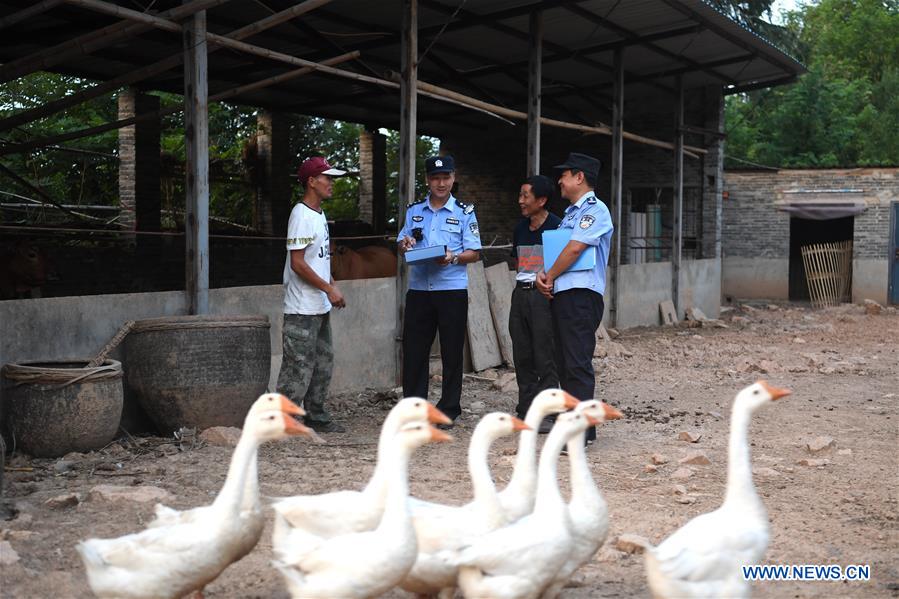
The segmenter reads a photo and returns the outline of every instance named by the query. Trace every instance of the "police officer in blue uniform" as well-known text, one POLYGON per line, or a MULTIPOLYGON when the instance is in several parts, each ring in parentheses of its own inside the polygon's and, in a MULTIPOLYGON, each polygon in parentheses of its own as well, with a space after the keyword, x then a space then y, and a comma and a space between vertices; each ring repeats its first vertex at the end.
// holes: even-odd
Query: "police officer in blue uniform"
MULTIPOLYGON (((608 208, 596 196, 594 191, 600 168, 600 160, 584 154, 570 153, 566 162, 554 168, 560 173, 559 184, 562 197, 570 202, 558 229, 571 229, 571 238, 549 271, 537 273, 538 290, 551 300, 551 309, 556 350, 556 361, 561 387, 582 401, 593 400, 595 387, 595 374, 592 361, 596 340, 595 336, 603 316, 607 265, 613 226, 608 208), (584 251, 596 251, 596 261, 593 269, 567 271, 584 251)), ((595 429, 591 427, 587 433, 586 443, 590 444, 595 438, 595 429)))
MULTIPOLYGON (((453 156, 432 156, 425 161, 429 194, 422 200, 408 205, 404 224, 397 238, 399 251, 403 253, 414 247, 446 246, 446 254, 425 263, 409 264, 409 280, 403 326, 403 395, 427 398, 428 390, 430 349, 438 330, 442 363, 442 395, 437 407, 454 421, 461 415, 461 398, 464 338, 466 329, 468 301, 466 264, 480 260, 481 245, 478 225, 473 206, 460 201, 451 194, 456 177, 453 156)), ((437 425, 447 429, 453 425, 437 425)))

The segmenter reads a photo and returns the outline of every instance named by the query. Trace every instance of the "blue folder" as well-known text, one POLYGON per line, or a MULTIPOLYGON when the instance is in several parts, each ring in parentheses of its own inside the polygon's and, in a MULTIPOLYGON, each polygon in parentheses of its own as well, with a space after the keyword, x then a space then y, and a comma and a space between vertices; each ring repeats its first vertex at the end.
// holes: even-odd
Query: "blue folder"
MULTIPOLYGON (((544 270, 549 271, 570 239, 573 229, 569 228, 544 231, 542 235, 543 245, 544 270)), ((596 264, 596 246, 588 246, 580 255, 577 260, 565 271, 589 270, 594 268, 596 264)))
POLYGON ((446 245, 438 245, 436 246, 422 247, 420 248, 416 247, 406 251, 404 255, 406 262, 410 264, 426 261, 445 256, 446 254, 446 245))

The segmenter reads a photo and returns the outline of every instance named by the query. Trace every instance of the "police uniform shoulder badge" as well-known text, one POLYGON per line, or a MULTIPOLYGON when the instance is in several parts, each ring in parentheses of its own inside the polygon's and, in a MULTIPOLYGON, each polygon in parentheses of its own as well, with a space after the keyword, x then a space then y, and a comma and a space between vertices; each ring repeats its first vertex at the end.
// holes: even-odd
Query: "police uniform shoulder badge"
POLYGON ((476 221, 474 221, 469 224, 469 228, 472 234, 479 237, 479 229, 478 225, 476 221))
POLYGON ((457 205, 463 210, 463 214, 467 215, 474 212, 474 208, 473 204, 468 203, 464 203, 460 201, 456 200, 457 205))
POLYGON ((588 229, 595 221, 595 217, 589 214, 584 214, 581 218, 579 222, 579 227, 582 229, 588 229))
POLYGON ((419 204, 423 203, 425 200, 425 198, 423 198, 416 201, 410 202, 411 203, 407 204, 407 208, 412 207, 419 204))
POLYGON ((586 203, 591 205, 595 205, 597 202, 598 201, 596 197, 594 196, 592 196, 586 200, 586 203))

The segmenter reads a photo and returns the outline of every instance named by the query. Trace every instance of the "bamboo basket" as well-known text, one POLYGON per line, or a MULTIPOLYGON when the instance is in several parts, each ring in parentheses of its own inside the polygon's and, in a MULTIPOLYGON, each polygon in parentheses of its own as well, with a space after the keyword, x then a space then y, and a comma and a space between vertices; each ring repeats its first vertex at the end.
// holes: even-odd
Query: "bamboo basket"
POLYGON ((849 299, 851 279, 852 251, 852 240, 832 243, 814 244, 801 247, 803 262, 812 305, 818 307, 834 306, 849 299))

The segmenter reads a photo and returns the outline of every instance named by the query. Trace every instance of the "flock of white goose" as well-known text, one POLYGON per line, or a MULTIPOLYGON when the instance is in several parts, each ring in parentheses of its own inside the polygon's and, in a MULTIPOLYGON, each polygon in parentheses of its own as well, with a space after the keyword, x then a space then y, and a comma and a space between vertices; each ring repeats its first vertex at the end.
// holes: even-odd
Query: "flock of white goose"
MULTIPOLYGON (((382 424, 375 470, 365 489, 285 498, 274 501, 273 566, 280 572, 292 597, 347 598, 376 597, 397 586, 419 596, 453 597, 458 588, 466 598, 555 598, 574 572, 593 558, 609 531, 608 508, 592 476, 585 454, 584 436, 588 427, 622 416, 615 408, 596 400, 580 402, 560 389, 539 393, 523 421, 499 411, 482 417, 472 435, 467 454, 474 495, 472 502, 456 507, 409 497, 408 464, 414 450, 427 443, 449 441, 450 437, 430 424, 450 421, 424 399, 411 397, 399 401, 382 424), (498 493, 488 467, 488 452, 495 439, 521 431, 513 476, 505 489, 498 493), (570 465, 570 499, 566 504, 557 481, 557 461, 566 448, 570 465), (537 429, 544 416, 558 414, 537 460, 537 429)), ((254 548, 262 534, 265 522, 258 486, 257 449, 262 442, 314 433, 292 417, 304 411, 280 394, 263 394, 250 408, 223 487, 212 504, 182 512, 157 504, 156 517, 144 531, 112 539, 89 539, 76 545, 86 567, 89 586, 98 597, 147 598, 177 598, 199 590, 254 548)), ((732 408, 726 497, 719 509, 696 517, 655 547, 647 546, 645 555, 648 583, 655 597, 745 597, 750 593, 739 566, 759 563, 768 543, 768 518, 752 482, 748 438, 750 416, 757 408, 790 393, 759 381, 738 393, 732 408)))

